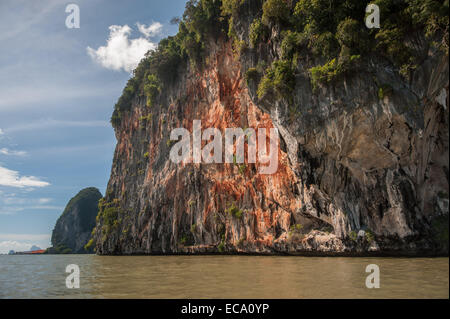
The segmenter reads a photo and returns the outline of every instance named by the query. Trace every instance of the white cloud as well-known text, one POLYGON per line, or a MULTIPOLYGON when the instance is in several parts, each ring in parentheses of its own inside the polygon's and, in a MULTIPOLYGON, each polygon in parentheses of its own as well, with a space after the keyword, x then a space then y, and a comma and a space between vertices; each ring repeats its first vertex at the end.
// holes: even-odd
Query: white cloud
POLYGON ((21 188, 26 187, 42 187, 49 186, 50 183, 40 180, 36 177, 32 176, 19 176, 19 172, 8 169, 0 166, 0 186, 5 186, 21 188))
POLYGON ((157 22, 155 22, 149 25, 148 27, 144 24, 142 24, 138 22, 136 25, 137 25, 139 32, 141 32, 147 38, 156 36, 160 34, 162 30, 163 25, 161 23, 157 22))
POLYGON ((45 249, 50 246, 50 242, 51 234, 16 234, 0 233, 0 254, 7 254, 10 250, 19 251, 26 251, 30 250, 31 246, 35 245, 45 249))
POLYGON ((122 26, 116 25, 109 26, 110 34, 106 46, 101 46, 96 50, 90 47, 87 47, 87 52, 92 59, 107 69, 118 70, 122 69, 128 72, 130 72, 135 69, 140 61, 149 50, 154 50, 158 45, 145 38, 129 39, 132 29, 127 25, 122 26))
MULTIPOLYGON (((49 235, 45 235, 45 239, 44 237, 36 239, 28 239, 26 236, 32 237, 30 238, 36 237, 36 235, 23 235, 24 238, 27 238, 26 241, 10 240, 8 240, 0 241, 0 254, 7 254, 10 250, 14 250, 15 252, 28 251, 29 251, 32 246, 35 245, 42 248, 42 249, 46 249, 49 245, 49 241, 50 237, 49 235), (41 240, 38 242, 33 242, 36 240, 41 240)), ((41 236, 42 235, 37 235, 37 236, 41 236)))
POLYGON ((19 251, 28 251, 29 249, 32 245, 31 243, 22 242, 14 241, 1 241, 0 244, 0 252, 1 254, 5 254, 9 252, 10 250, 19 251))
POLYGON ((23 156, 27 154, 27 152, 23 151, 13 151, 6 148, 1 148, 0 150, 0 154, 11 156, 23 156))
POLYGON ((44 204, 48 203, 53 199, 49 198, 39 198, 38 201, 39 204, 44 204))
POLYGON ((4 133, 2 129, 0 127, 0 135, 3 135, 4 133))

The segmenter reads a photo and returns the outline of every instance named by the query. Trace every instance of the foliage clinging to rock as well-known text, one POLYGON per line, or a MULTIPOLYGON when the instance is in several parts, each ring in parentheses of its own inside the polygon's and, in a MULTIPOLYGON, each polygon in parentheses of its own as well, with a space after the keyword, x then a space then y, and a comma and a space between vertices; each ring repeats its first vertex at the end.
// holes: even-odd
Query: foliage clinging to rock
POLYGON ((276 96, 282 98, 284 97, 288 99, 295 86, 295 80, 294 71, 291 64, 291 61, 285 60, 280 60, 278 61, 274 61, 272 65, 267 69, 265 74, 259 85, 257 93, 259 98, 262 98, 268 94, 276 94, 276 96))
POLYGON ((115 107, 111 120, 114 127, 119 125, 125 112, 129 110, 135 96, 147 96, 147 101, 152 105, 158 93, 176 80, 181 66, 186 66, 188 62, 193 67, 200 68, 204 65, 208 44, 211 40, 219 38, 231 38, 235 50, 240 53, 249 44, 254 51, 262 43, 276 40, 272 38, 274 30, 278 30, 281 43, 281 55, 278 61, 265 61, 273 64, 265 71, 258 88, 258 97, 262 98, 269 93, 275 93, 278 98, 288 96, 295 86, 294 74, 298 66, 298 60, 310 57, 308 64, 313 87, 328 83, 343 74, 352 71, 356 60, 362 62, 374 54, 382 56, 396 68, 397 72, 406 78, 414 71, 424 52, 418 52, 417 45, 425 37, 431 46, 443 50, 448 56, 449 30, 448 14, 449 0, 376 0, 372 2, 380 7, 383 27, 379 29, 367 29, 364 23, 366 6, 371 2, 367 0, 234 0, 188 0, 182 19, 178 20, 179 30, 177 35, 162 40, 156 50, 148 53, 136 69, 133 76, 128 82, 115 107), (248 26, 247 39, 237 38, 236 28, 243 26, 237 22, 252 8, 252 12, 259 12, 248 26))

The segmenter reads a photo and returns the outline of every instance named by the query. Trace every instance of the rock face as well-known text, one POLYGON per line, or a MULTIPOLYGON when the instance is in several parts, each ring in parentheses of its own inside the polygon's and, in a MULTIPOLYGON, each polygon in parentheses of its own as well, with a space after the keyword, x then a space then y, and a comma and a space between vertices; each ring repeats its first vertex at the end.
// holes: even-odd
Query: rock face
MULTIPOLYGON (((402 79, 383 60, 374 58, 370 67, 347 76, 340 82, 321 86, 318 91, 314 91, 306 74, 298 71, 293 96, 297 109, 293 116, 288 102, 281 99, 257 99, 256 86, 246 82, 242 74, 251 67, 255 67, 261 57, 270 62, 279 56, 280 43, 274 38, 262 47, 237 57, 230 41, 223 39, 210 40, 205 66, 199 71, 188 66, 180 68, 177 81, 164 89, 154 106, 149 109, 143 96, 134 97, 130 111, 123 114, 122 121, 115 129, 117 145, 106 195, 96 228, 96 251, 100 254, 238 253, 339 254, 399 254, 422 255, 448 254, 449 126, 448 56, 431 50, 409 81, 402 79), (203 129, 214 127, 222 131, 226 128, 278 128, 281 139, 278 151, 278 171, 272 175, 262 175, 258 173, 259 164, 246 164, 243 169, 236 164, 174 164, 169 158, 171 129, 183 127, 192 132, 193 120, 201 120, 203 129), (388 95, 380 97, 377 83, 388 83, 392 89, 388 95), (233 209, 241 214, 232 214, 233 209)), ((242 30, 248 29, 248 22, 243 21, 242 30)), ((245 40, 247 35, 243 31, 238 37, 245 40)))
POLYGON ((98 213, 98 202, 102 197, 102 195, 97 188, 90 187, 82 190, 74 197, 70 200, 62 214, 57 221, 52 234, 51 242, 53 247, 49 249, 49 253, 74 253, 78 254, 88 252, 83 248, 88 242, 91 237, 92 230, 95 226, 97 213, 98 213))

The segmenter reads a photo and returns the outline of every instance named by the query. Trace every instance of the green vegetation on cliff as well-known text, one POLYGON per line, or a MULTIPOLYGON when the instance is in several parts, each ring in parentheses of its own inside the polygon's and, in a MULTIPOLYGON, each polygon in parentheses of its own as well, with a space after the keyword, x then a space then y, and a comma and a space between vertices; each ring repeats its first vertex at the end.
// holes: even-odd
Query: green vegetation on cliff
POLYGON ((448 237, 442 220, 416 220, 416 206, 433 207, 415 187, 429 187, 428 195, 446 183, 440 178, 448 169, 434 150, 415 145, 416 131, 427 117, 438 124, 424 135, 436 141, 437 149, 446 151, 440 107, 434 102, 447 86, 441 74, 446 74, 441 58, 446 47, 447 23, 440 18, 449 4, 444 1, 377 1, 382 10, 381 29, 368 29, 365 25, 365 7, 369 1, 295 0, 201 0, 188 2, 186 12, 179 21, 179 33, 161 41, 157 50, 148 53, 136 69, 116 107, 113 119, 118 138, 118 150, 115 155, 107 194, 100 204, 94 239, 85 248, 95 245, 99 254, 209 251, 232 252, 245 241, 242 251, 260 251, 267 248, 281 251, 326 249, 331 252, 363 247, 382 251, 397 243, 391 236, 399 236, 405 247, 418 238, 406 237, 411 233, 426 234, 424 245, 434 245, 448 237), (223 170, 214 166, 172 166, 167 155, 173 143, 166 133, 192 115, 212 123, 224 123, 229 127, 269 127, 271 123, 279 127, 283 138, 280 148, 283 168, 273 177, 260 179, 251 163, 238 164, 234 155, 233 164, 223 170), (420 186, 413 182, 421 178, 417 170, 401 169, 404 165, 414 167, 416 158, 428 158, 442 170, 420 186), (403 225, 387 222, 392 207, 403 207, 394 213, 408 221, 411 232, 403 225), (390 115, 400 114, 406 108, 423 108, 424 112, 407 113, 392 120, 390 115), (426 11, 427 19, 417 19, 418 11, 426 11), (395 189, 396 196, 387 195, 386 190, 395 189), (299 202, 306 203, 300 211, 296 208, 299 202), (389 101, 390 108, 381 107, 389 101), (360 223, 351 222, 358 216, 360 223), (425 83, 435 83, 429 89, 425 83), (214 101, 214 113, 209 104, 214 101), (416 63, 424 66, 415 70, 416 63))
POLYGON ((119 216, 122 212, 120 205, 120 199, 114 199, 110 201, 106 201, 105 198, 101 198, 98 202, 98 213, 96 219, 98 225, 100 221, 102 225, 101 232, 103 236, 110 234, 113 230, 117 230, 121 221, 119 216))
POLYGON ((244 214, 243 210, 239 209, 235 204, 236 203, 232 203, 230 207, 227 209, 227 213, 232 216, 239 219, 242 218, 243 214, 244 214))
MULTIPOLYGON (((146 96, 148 107, 157 102, 159 95, 166 86, 170 86, 180 73, 181 68, 191 67, 201 69, 206 61, 208 43, 218 38, 231 39, 237 53, 242 53, 243 49, 258 50, 259 46, 273 41, 281 44, 281 56, 273 61, 263 61, 271 65, 264 70, 258 88, 258 97, 263 98, 270 94, 277 98, 289 98, 291 92, 295 87, 295 79, 300 61, 308 67, 312 85, 316 88, 323 84, 329 83, 354 70, 361 63, 369 61, 372 55, 383 56, 403 77, 408 78, 426 52, 420 52, 418 45, 427 39, 430 46, 440 49, 448 54, 449 32, 448 12, 449 8, 449 0, 343 0, 189 0, 182 18, 179 21, 179 31, 177 35, 161 40, 157 49, 149 52, 134 71, 115 107, 111 120, 114 127, 119 125, 124 113, 130 109, 135 96, 146 96), (370 2, 380 6, 382 29, 368 29, 365 25, 366 7, 370 2), (245 17, 253 11, 254 16, 251 23, 246 26, 245 17)), ((252 70, 248 75, 248 80, 255 80, 260 76, 252 70)))
POLYGON ((130 109, 132 101, 135 96, 147 96, 147 106, 154 104, 163 88, 176 80, 180 66, 187 66, 188 62, 194 67, 200 67, 204 60, 206 44, 210 37, 218 37, 222 33, 224 25, 220 17, 221 9, 221 1, 207 0, 189 0, 186 5, 186 9, 179 24, 179 31, 177 35, 161 40, 156 50, 148 52, 145 57, 134 71, 133 76, 128 82, 121 96, 115 106, 114 112, 111 119, 111 123, 115 127, 119 125, 121 121, 123 113, 130 109))

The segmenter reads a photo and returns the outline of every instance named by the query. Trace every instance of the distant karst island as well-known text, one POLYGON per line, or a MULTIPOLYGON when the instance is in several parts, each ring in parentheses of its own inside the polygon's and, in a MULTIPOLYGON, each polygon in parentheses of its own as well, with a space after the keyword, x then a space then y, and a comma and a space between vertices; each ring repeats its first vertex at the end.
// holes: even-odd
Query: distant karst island
POLYGON ((57 221, 52 233, 51 242, 52 246, 45 251, 49 254, 80 254, 91 253, 94 251, 90 248, 84 248, 91 238, 91 233, 96 223, 96 218, 98 211, 98 203, 102 196, 99 190, 93 187, 89 187, 82 190, 69 201, 62 214, 57 221))

